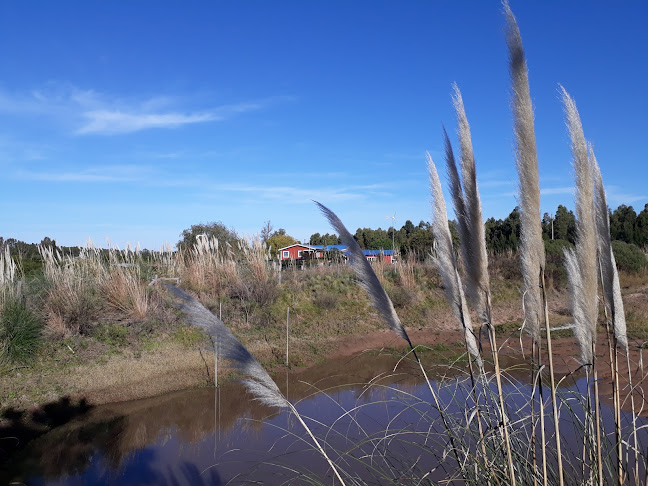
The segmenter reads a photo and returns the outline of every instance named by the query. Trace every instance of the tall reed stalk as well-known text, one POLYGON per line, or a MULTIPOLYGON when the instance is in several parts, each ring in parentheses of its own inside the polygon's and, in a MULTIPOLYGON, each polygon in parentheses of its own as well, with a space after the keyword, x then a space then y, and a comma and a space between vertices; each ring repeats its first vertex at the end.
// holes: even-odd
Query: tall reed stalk
MULTIPOLYGON (((520 207, 520 260, 524 285, 523 292, 524 323, 523 327, 532 339, 532 372, 537 375, 539 403, 543 480, 544 485, 548 485, 546 441, 544 426, 544 406, 542 377, 540 373, 541 363, 541 346, 540 331, 543 315, 547 321, 546 333, 549 349, 551 349, 551 336, 548 324, 548 313, 543 312, 542 306, 544 286, 545 255, 540 216, 540 194, 537 153, 534 123, 533 106, 531 100, 527 65, 520 32, 514 15, 506 1, 503 5, 507 24, 507 43, 509 54, 509 68, 512 85, 511 109, 513 113, 515 141, 515 156, 519 182, 518 198, 520 207)), ((550 351, 549 356, 554 424, 558 462, 558 475, 561 486, 563 483, 562 459, 560 448, 560 438, 559 421, 554 380, 553 360, 550 351)), ((535 439, 535 425, 532 435, 535 439)), ((537 381, 534 375, 532 382, 537 381)))
POLYGON ((485 235, 480 199, 477 183, 475 163, 470 130, 460 90, 454 83, 453 102, 457 118, 461 166, 461 181, 457 169, 450 167, 452 164, 448 161, 452 193, 458 220, 463 220, 458 224, 466 283, 466 293, 482 322, 486 326, 494 367, 502 425, 502 436, 505 448, 510 483, 514 486, 516 482, 509 431, 509 423, 502 386, 497 343, 491 312, 491 298, 485 235))
POLYGON ((424 377, 449 438, 451 449, 464 481, 466 477, 459 454, 459 449, 453 434, 448 420, 443 412, 438 394, 435 390, 419 357, 407 333, 396 312, 390 299, 358 244, 335 213, 315 200, 315 203, 337 233, 341 241, 349 249, 349 262, 358 280, 359 285, 366 290, 374 307, 388 327, 397 335, 406 341, 424 377))
MULTIPOLYGON (((593 186, 593 173, 580 118, 574 102, 565 89, 561 87, 567 125, 570 137, 573 157, 573 166, 576 182, 576 224, 577 240, 575 249, 565 250, 565 261, 572 298, 572 311, 574 318, 575 334, 579 342, 583 364, 590 370, 593 376, 594 400, 594 426, 596 433, 596 466, 599 485, 602 481, 602 461, 600 419, 598 388, 598 374, 596 366, 596 328, 598 312, 597 293, 597 257, 596 224, 593 186)), ((592 385, 588 381, 588 388, 592 385)))
POLYGON ((620 484, 623 480, 623 473, 621 465, 622 447, 620 398, 619 389, 618 358, 617 349, 621 348, 626 354, 632 416, 632 429, 633 445, 635 461, 633 470, 635 484, 639 484, 639 464, 635 401, 632 383, 632 372, 630 362, 624 310, 615 258, 612 250, 608 207, 599 166, 592 147, 589 146, 589 156, 592 168, 595 192, 597 241, 599 255, 598 259, 607 329, 610 337, 610 364, 613 386, 615 409, 615 431, 617 447, 617 478, 620 484))
MULTIPOLYGON (((488 459, 484 437, 479 398, 476 391, 476 382, 473 370, 473 360, 477 364, 479 376, 483 378, 484 371, 483 362, 478 347, 466 301, 454 251, 447 216, 447 211, 439 177, 434 163, 429 153, 427 155, 431 194, 432 198, 432 229, 435 240, 435 253, 434 260, 443 281, 445 292, 453 313, 461 325, 464 335, 464 341, 469 359, 469 369, 473 399, 475 403, 479 437, 483 463, 488 464, 488 459)), ((447 158, 453 157, 451 146, 446 134, 445 143, 447 158)))

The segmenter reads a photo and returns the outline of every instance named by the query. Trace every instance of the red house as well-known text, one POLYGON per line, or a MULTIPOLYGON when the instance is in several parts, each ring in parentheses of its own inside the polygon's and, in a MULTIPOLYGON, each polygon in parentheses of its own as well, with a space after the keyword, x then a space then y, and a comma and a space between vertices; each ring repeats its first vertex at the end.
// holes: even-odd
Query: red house
POLYGON ((279 259, 283 261, 284 260, 298 260, 306 258, 308 254, 312 254, 311 258, 322 258, 324 255, 323 249, 320 246, 319 248, 314 246, 302 244, 294 244, 289 246, 279 249, 279 259))
MULTIPOLYGON (((346 258, 348 254, 347 248, 343 245, 330 245, 325 247, 321 245, 295 244, 279 249, 279 261, 293 260, 320 259, 325 257, 325 253, 333 251, 341 252, 346 258)), ((363 250, 364 256, 370 261, 384 261, 388 263, 395 263, 395 256, 393 250, 363 250)))

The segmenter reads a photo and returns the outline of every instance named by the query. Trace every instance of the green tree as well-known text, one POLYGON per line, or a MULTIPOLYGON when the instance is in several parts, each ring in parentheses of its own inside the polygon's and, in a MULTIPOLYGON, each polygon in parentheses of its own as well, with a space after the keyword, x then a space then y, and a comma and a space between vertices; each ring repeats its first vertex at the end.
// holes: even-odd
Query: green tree
POLYGON ((203 223, 192 225, 189 229, 185 229, 180 235, 181 238, 177 244, 177 249, 187 250, 192 248, 196 241, 197 235, 206 235, 210 238, 215 237, 221 245, 226 244, 230 244, 235 251, 238 247, 238 243, 239 237, 233 228, 228 228, 220 221, 218 222, 203 223))
POLYGON ((278 253, 279 249, 295 244, 299 243, 296 239, 286 234, 286 229, 280 228, 271 235, 266 242, 269 248, 270 253, 272 257, 279 257, 278 253))
POLYGON ((612 247, 618 268, 627 272, 641 272, 648 264, 646 257, 636 245, 623 242, 615 239, 612 243, 612 247))
POLYGON ((576 237, 576 222, 575 217, 572 211, 568 211, 566 207, 559 205, 556 212, 554 220, 554 235, 555 239, 559 239, 566 240, 575 245, 576 237))
POLYGON ((549 213, 545 212, 542 219, 541 223, 542 231, 542 235, 543 239, 548 240, 552 239, 552 233, 553 217, 549 213))
POLYGON ((638 246, 648 250, 648 202, 642 211, 637 215, 634 232, 635 242, 638 246))
POLYGON ((321 241, 323 241, 319 244, 326 245, 335 245, 340 244, 340 240, 338 236, 334 234, 330 234, 326 233, 321 237, 321 241))
POLYGON ((634 232, 637 216, 632 206, 620 205, 610 216, 610 226, 611 236, 613 240, 623 241, 627 243, 634 243, 634 232))
POLYGON ((408 242, 408 250, 417 256, 418 260, 423 261, 431 251, 434 240, 431 230, 425 229, 419 229, 413 233, 408 242))

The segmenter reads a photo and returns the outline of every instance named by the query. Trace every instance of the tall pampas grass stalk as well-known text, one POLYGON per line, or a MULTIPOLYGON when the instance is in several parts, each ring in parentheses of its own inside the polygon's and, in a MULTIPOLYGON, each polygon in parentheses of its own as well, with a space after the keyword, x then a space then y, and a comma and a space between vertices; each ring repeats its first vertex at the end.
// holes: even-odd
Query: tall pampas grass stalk
POLYGON ((465 477, 457 446, 452 431, 443 411, 439 398, 406 331, 397 314, 389 297, 374 272, 370 264, 365 257, 359 245, 335 213, 321 203, 314 201, 322 213, 339 236, 341 243, 347 247, 349 254, 349 262, 358 280, 359 285, 366 290, 374 307, 388 327, 397 335, 407 342, 428 386, 449 438, 451 449, 461 473, 465 477))
POLYGON ((429 153, 426 153, 427 159, 433 210, 432 227, 435 244, 435 250, 434 262, 439 270, 445 290, 446 296, 450 304, 453 313, 460 323, 464 332, 466 348, 469 354, 477 364, 481 373, 483 369, 483 364, 473 329, 459 274, 450 231, 447 218, 447 211, 439 177, 434 163, 429 153))
MULTIPOLYGON (((484 322, 490 322, 487 297, 490 293, 490 287, 487 256, 485 241, 485 231, 482 218, 481 203, 478 190, 475 163, 470 128, 467 118, 461 93, 457 85, 453 84, 454 93, 452 98, 457 118, 458 129, 457 133, 460 145, 461 184, 456 183, 453 170, 449 170, 451 174, 453 200, 457 201, 462 198, 462 203, 458 208, 458 217, 464 220, 458 225, 460 233, 461 245, 466 277, 466 294, 484 322)), ((448 160, 448 166, 452 165, 448 160)))
POLYGON ((635 483, 638 484, 638 443, 636 425, 636 413, 632 382, 632 374, 628 349, 625 316, 616 264, 611 245, 608 206, 599 166, 592 147, 590 145, 589 154, 594 182, 596 210, 596 224, 599 255, 600 277, 604 299, 604 306, 606 318, 610 310, 609 319, 605 319, 609 334, 613 335, 612 344, 610 348, 610 366, 612 377, 615 411, 615 430, 617 445, 617 475, 620 483, 623 479, 623 473, 620 461, 622 454, 621 419, 618 362, 618 346, 625 351, 627 363, 632 416, 634 450, 635 454, 634 477, 635 483))
POLYGON ((573 166, 576 183, 576 229, 577 235, 576 250, 565 250, 565 261, 570 289, 572 290, 572 306, 576 336, 581 350, 581 358, 589 376, 590 370, 593 376, 595 428, 596 436, 596 458, 593 459, 597 464, 598 482, 602 484, 602 466, 601 435, 598 387, 598 376, 596 366, 596 327, 598 314, 596 218, 595 214, 593 173, 581 121, 575 103, 565 89, 561 86, 562 95, 573 158, 573 166))
POLYGON ((5 246, 4 251, 0 251, 0 312, 4 307, 5 303, 17 297, 16 283, 18 274, 17 270, 17 266, 11 256, 9 246, 5 246))
MULTIPOLYGON (((447 211, 441 185, 436 167, 429 153, 426 152, 432 200, 432 228, 435 244, 435 252, 434 261, 441 275, 446 295, 455 316, 461 325, 464 332, 464 338, 466 349, 469 355, 469 369, 472 388, 476 409, 480 443, 484 463, 488 462, 484 439, 479 401, 477 396, 471 356, 477 364, 480 375, 483 379, 483 362, 478 347, 459 274, 447 217, 447 211)), ((446 152, 452 151, 446 134, 446 152)))
POLYGON ((455 183, 453 172, 457 170, 449 166, 455 165, 454 156, 447 158, 452 188, 453 198, 456 202, 461 199, 463 203, 457 210, 457 217, 464 220, 463 225, 459 225, 460 231, 464 228, 465 233, 460 235, 466 283, 466 293, 487 329, 492 354, 502 422, 502 436, 505 443, 509 474, 509 479, 514 486, 516 482, 509 432, 509 422, 504 400, 495 331, 492 323, 490 286, 484 224, 482 218, 481 203, 477 183, 475 163, 470 130, 461 93, 457 85, 453 84, 453 103, 457 117, 458 135, 461 151, 460 155, 462 180, 460 185, 455 183), (461 194, 457 193, 461 188, 461 194))
MULTIPOLYGON (((524 329, 531 336, 533 351, 532 367, 538 378, 540 409, 540 426, 543 467, 543 484, 547 486, 546 442, 544 428, 544 406, 542 378, 539 372, 541 365, 540 329, 543 315, 543 304, 545 253, 540 216, 540 195, 537 152, 534 124, 533 106, 531 100, 527 65, 520 32, 514 15, 506 0, 503 4, 507 25, 507 45, 509 53, 509 66, 512 85, 511 105, 514 123, 516 167, 519 179, 520 229, 520 245, 521 265, 524 287, 523 297, 524 319, 524 329)), ((547 318, 545 324, 546 330, 555 434, 557 451, 559 482, 563 485, 563 476, 558 412, 551 346, 551 335, 547 318)), ((531 433, 535 440, 535 426, 531 433)))
POLYGON ((340 483, 346 485, 337 468, 296 409, 283 395, 275 383, 263 367, 219 319, 202 305, 198 300, 179 288, 171 284, 164 284, 179 301, 179 307, 185 314, 190 324, 202 328, 214 341, 219 343, 220 356, 228 360, 246 377, 242 382, 250 393, 258 400, 267 406, 290 410, 302 425, 319 451, 327 461, 340 483))
POLYGON ((576 250, 565 250, 570 284, 574 292, 572 300, 577 337, 581 348, 581 358, 584 364, 593 365, 593 346, 596 342, 596 324, 598 312, 597 299, 597 262, 596 223, 594 205, 593 182, 592 172, 586 143, 579 114, 574 102, 565 89, 561 87, 567 125, 570 137, 576 186, 576 229, 577 237, 576 250))

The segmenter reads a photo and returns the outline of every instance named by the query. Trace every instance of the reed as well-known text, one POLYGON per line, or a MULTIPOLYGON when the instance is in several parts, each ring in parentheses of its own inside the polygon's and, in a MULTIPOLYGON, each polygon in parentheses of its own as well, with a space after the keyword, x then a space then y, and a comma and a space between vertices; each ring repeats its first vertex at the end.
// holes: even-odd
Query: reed
POLYGON ((616 264, 611 245, 611 241, 608 206, 599 166, 592 147, 589 146, 589 156, 592 167, 595 194, 596 224, 599 259, 599 269, 608 334, 613 334, 610 343, 610 365, 612 378, 615 410, 615 433, 617 445, 617 477, 620 483, 623 479, 621 460, 622 453, 621 418, 619 384, 618 361, 617 349, 620 348, 625 352, 628 371, 632 417, 632 433, 634 456, 634 483, 639 484, 639 470, 638 443, 636 421, 636 411, 632 381, 632 370, 630 360, 624 309, 616 264))
POLYGON ((4 251, 0 251, 0 312, 4 308, 5 304, 14 300, 19 296, 19 285, 18 287, 19 277, 18 266, 12 257, 8 246, 5 246, 4 251))
MULTIPOLYGON (((497 386, 502 426, 501 430, 508 464, 509 480, 513 486, 516 483, 509 429, 509 425, 502 386, 495 328, 492 323, 490 285, 484 225, 482 217, 481 204, 477 181, 475 163, 470 130, 461 93, 458 86, 454 84, 453 104, 456 112, 458 127, 457 131, 460 147, 461 182, 455 182, 456 169, 449 168, 452 183, 451 190, 455 201, 463 201, 455 209, 458 219, 463 219, 463 224, 458 224, 462 251, 466 293, 487 331, 495 373, 495 380, 497 386)), ((454 156, 447 158, 448 165, 454 164, 454 156)))
MULTIPOLYGON (((516 19, 506 0, 503 4, 507 27, 506 36, 509 55, 509 70, 512 84, 511 93, 511 109, 513 114, 515 142, 515 158, 519 181, 518 196, 520 211, 520 258, 523 281, 523 301, 524 317, 523 328, 531 337, 533 350, 531 367, 534 381, 538 382, 539 407, 543 478, 543 485, 548 485, 543 389, 542 376, 539 371, 542 365, 540 330, 544 317, 548 318, 548 312, 544 312, 542 303, 544 286, 545 253, 540 216, 540 192, 533 108, 531 100, 527 65, 520 32, 516 19)), ((552 355, 550 350, 549 359, 554 425, 558 462, 558 475, 561 486, 563 482, 559 421, 552 355)), ((551 349, 551 335, 547 318, 546 327, 546 334, 549 349, 551 349)), ((535 441, 535 426, 531 440, 535 441)))

